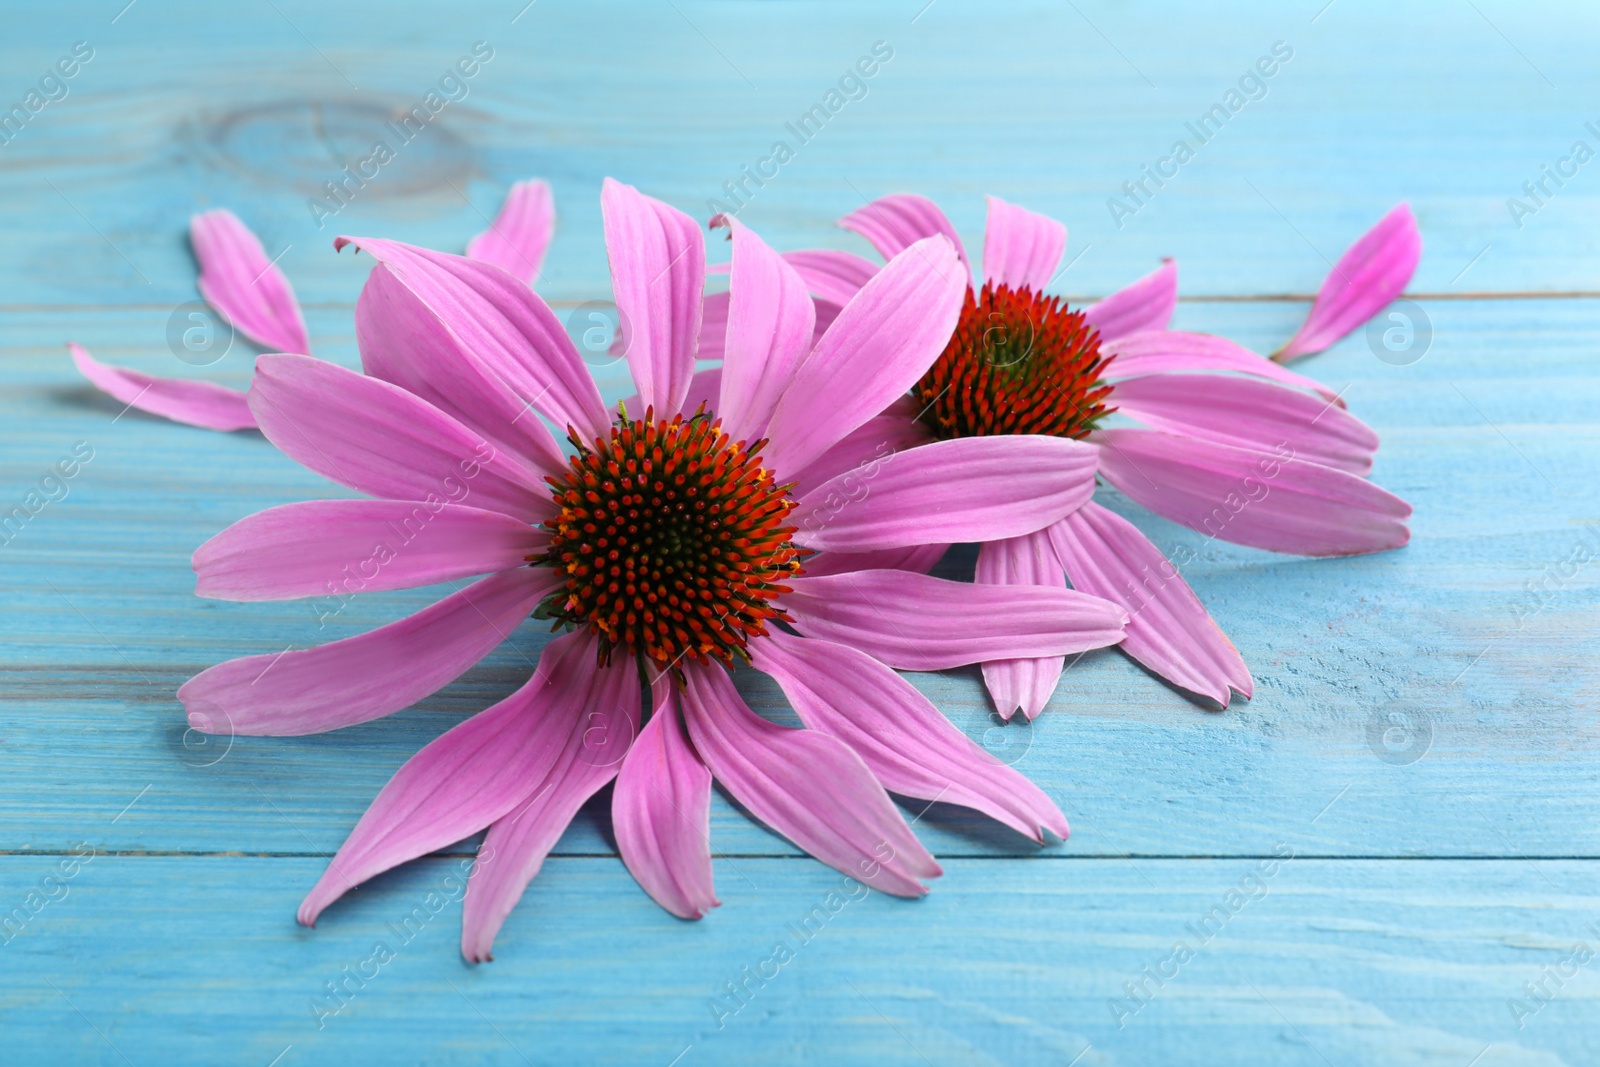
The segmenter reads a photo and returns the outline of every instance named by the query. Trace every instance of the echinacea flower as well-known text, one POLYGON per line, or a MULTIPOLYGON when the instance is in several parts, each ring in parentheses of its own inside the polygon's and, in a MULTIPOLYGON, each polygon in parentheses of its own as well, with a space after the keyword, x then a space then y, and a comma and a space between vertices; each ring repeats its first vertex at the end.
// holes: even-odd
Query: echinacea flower
POLYGON ((954 247, 940 235, 911 245, 857 292, 814 344, 813 306, 798 275, 750 231, 732 220, 733 273, 719 385, 711 402, 690 399, 705 276, 703 237, 690 217, 608 179, 601 199, 616 303, 633 328, 627 358, 641 398, 612 419, 571 342, 540 298, 498 268, 385 240, 341 238, 378 259, 356 308, 364 375, 299 355, 262 355, 248 399, 264 434, 300 464, 377 499, 302 502, 266 510, 225 530, 195 552, 199 594, 246 601, 311 596, 348 574, 364 590, 408 587, 489 574, 407 619, 327 646, 229 661, 190 679, 178 693, 197 729, 287 735, 333 730, 403 709, 462 674, 531 613, 569 631, 547 644, 534 677, 513 695, 447 731, 406 763, 376 798, 298 911, 306 925, 349 888, 389 868, 488 829, 464 902, 463 955, 477 962, 579 806, 614 777, 613 813, 620 856, 642 886, 672 914, 695 919, 715 904, 708 838, 712 777, 758 818, 816 857, 886 892, 916 896, 939 870, 885 792, 970 806, 1037 840, 1068 832, 1059 809, 1024 777, 978 748, 886 663, 940 668, 1004 657, 1060 655, 1121 640, 1123 609, 1072 590, 982 587, 901 570, 847 569, 808 575, 808 552, 869 554, 932 540, 1011 538, 1046 527, 1093 494, 1093 449, 1051 436, 951 440, 855 465, 852 437, 924 374, 950 338, 966 290, 954 247), (734 688, 728 668, 746 663, 776 679, 806 727, 780 727, 749 710, 734 688), (529 406, 568 432, 575 454, 565 456, 529 406), (642 680, 650 683, 650 718, 640 728, 642 680))
MULTIPOLYGON (((1133 501, 1181 525, 1230 542, 1285 553, 1328 556, 1375 552, 1407 544, 1410 505, 1367 480, 1379 439, 1331 390, 1220 337, 1166 330, 1176 299, 1176 269, 1171 263, 1110 297, 1076 312, 1045 292, 1066 246, 1066 228, 1057 221, 990 197, 980 280, 974 281, 948 348, 894 409, 904 420, 899 432, 941 442, 1009 435, 1058 435, 1095 448, 1099 475, 1133 501), (1102 426, 1112 411, 1143 426, 1102 426)), ((1225 706, 1234 690, 1249 699, 1254 684, 1242 658, 1167 557, 1128 520, 1092 501, 1045 529, 981 545, 975 580, 1001 586, 1073 587, 1121 604, 1131 613, 1122 649, 1166 681, 1225 706)), ((1421 241, 1409 209, 1402 203, 1346 253, 1322 288, 1305 324, 1280 353, 1287 358, 1325 349, 1399 295, 1416 267, 1421 241)), ((885 196, 841 220, 888 258, 934 233, 959 241, 939 207, 917 195, 885 196)), ((1030 720, 1043 709, 1064 670, 1061 656, 986 661, 983 676, 1003 718, 1021 709, 1030 720)), ((835 307, 880 270, 863 257, 832 250, 789 253, 819 304, 835 307)))
MULTIPOLYGON (((192 216, 189 237, 200 271, 197 286, 209 305, 241 334, 273 353, 310 354, 310 346, 301 308, 286 276, 266 253, 259 239, 236 215, 222 208, 192 216)), ((189 425, 226 432, 257 427, 244 392, 214 382, 160 377, 98 361, 74 342, 68 348, 80 373, 101 391, 136 409, 189 425)), ((530 285, 538 273, 553 230, 554 210, 550 189, 542 180, 515 183, 494 222, 467 245, 467 257, 500 266, 530 285)))

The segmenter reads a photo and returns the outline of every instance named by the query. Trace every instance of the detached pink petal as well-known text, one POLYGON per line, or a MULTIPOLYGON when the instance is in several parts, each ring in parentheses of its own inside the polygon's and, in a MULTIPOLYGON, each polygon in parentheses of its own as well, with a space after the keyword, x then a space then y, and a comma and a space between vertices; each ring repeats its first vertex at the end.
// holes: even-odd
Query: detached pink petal
POLYGON ((684 668, 683 709, 691 739, 717 780, 751 813, 816 858, 870 886, 895 895, 916 897, 928 892, 919 879, 937 876, 941 869, 917 839, 872 772, 849 746, 823 732, 778 726, 748 709, 721 665, 689 662, 684 668))
POLYGON ((784 260, 799 273, 810 293, 818 299, 841 307, 847 304, 855 295, 880 269, 879 265, 863 257, 848 252, 828 250, 800 250, 783 253, 784 260))
POLYGON ((1337 262, 1320 287, 1312 307, 1300 329, 1272 358, 1285 361, 1326 349, 1364 323, 1403 292, 1418 266, 1422 244, 1419 230, 1408 204, 1402 202, 1352 245, 1337 262))
MULTIPOLYGON (((1053 590, 1066 590, 1065 573, 1051 546, 1048 528, 1017 537, 984 543, 980 549, 975 572, 975 583, 1007 591, 1023 587, 1040 587, 1053 590)), ((1064 667, 1063 654, 1031 658, 990 659, 982 663, 983 679, 1001 719, 1007 722, 1019 708, 1029 722, 1038 716, 1051 698, 1064 667)))
POLYGON ((491 227, 474 237, 466 247, 466 257, 498 266, 530 286, 538 275, 553 232, 555 213, 553 198, 549 185, 540 179, 514 183, 491 227))
POLYGON ((225 319, 250 339, 273 351, 309 355, 310 348, 301 311, 289 282, 263 248, 258 238, 231 212, 219 209, 192 216, 190 228, 191 243, 201 271, 197 284, 203 296, 225 319))
POLYGON ((1169 259, 1159 268, 1120 290, 1084 308, 1086 321, 1098 330, 1104 344, 1138 332, 1167 329, 1176 307, 1178 274, 1176 262, 1169 259))
POLYGON ((1291 449, 1255 451, 1153 430, 1115 429, 1098 432, 1093 440, 1102 445, 1101 473, 1132 500, 1173 521, 1230 542, 1280 552, 1314 556, 1352 555, 1402 547, 1410 538, 1405 522, 1412 510, 1408 503, 1364 479, 1296 457, 1291 449))
POLYGON ((428 505, 394 500, 314 500, 273 507, 242 519, 204 543, 192 556, 199 596, 238 601, 280 600, 316 596, 346 596, 359 592, 409 588, 519 567, 550 540, 542 530, 500 513, 451 504, 428 505))
POLYGON ((373 801, 297 912, 300 923, 310 926, 330 903, 376 874, 472 835, 527 800, 567 753, 564 744, 576 728, 581 736, 581 710, 592 702, 608 675, 595 669, 594 640, 580 633, 557 638, 547 646, 535 675, 521 689, 489 709, 472 716, 434 740, 404 764, 373 801))
POLYGON ((775 409, 810 350, 816 313, 804 284, 796 271, 749 229, 729 215, 713 218, 712 227, 725 226, 730 229, 733 248, 730 296, 719 404, 715 408, 727 433, 735 442, 760 440, 775 409))
POLYGON ((697 919, 720 903, 715 896, 710 850, 710 807, 712 775, 688 741, 671 682, 657 682, 655 711, 628 753, 616 781, 612 805, 614 832, 621 857, 642 888, 666 910, 683 919, 697 919))
POLYGON ((161 378, 99 362, 78 344, 68 344, 69 350, 80 373, 100 390, 130 407, 182 423, 212 430, 229 431, 255 428, 256 424, 245 393, 206 381, 161 378))
POLYGON ((1027 585, 983 585, 949 581, 903 570, 876 570, 825 576, 805 575, 788 580, 793 592, 782 599, 801 634, 857 648, 887 666, 902 670, 933 671, 992 660, 1057 656, 1118 644, 1128 615, 1116 605, 1075 590, 1027 585))
POLYGON ((972 274, 963 245, 955 229, 938 206, 927 198, 913 194, 893 194, 874 201, 839 219, 838 226, 857 233, 869 241, 886 260, 890 260, 915 244, 935 235, 944 235, 953 246, 961 266, 965 284, 971 286, 972 274))
POLYGON ((790 480, 820 455, 907 392, 939 356, 955 328, 965 294, 964 283, 956 267, 955 250, 944 238, 935 236, 910 247, 875 275, 843 310, 792 379, 792 386, 777 406, 768 427, 769 446, 764 455, 768 466, 778 473, 780 481, 790 480))
POLYGON ((1347 410, 1306 392, 1265 380, 1227 375, 1177 373, 1134 377, 1115 383, 1110 400, 1117 410, 1154 428, 1266 452, 1285 444, 1305 459, 1357 475, 1369 474, 1379 443, 1378 434, 1347 410))
POLYGON ((1270 380, 1314 392, 1329 401, 1344 406, 1337 393, 1324 384, 1291 371, 1227 339, 1211 335, 1167 330, 1151 330, 1119 337, 1104 347, 1107 354, 1113 356, 1105 370, 1108 379, 1179 372, 1230 371, 1270 380))
POLYGON ((1238 652, 1210 616, 1173 564, 1126 519, 1092 502, 1048 530, 1057 557, 1077 589, 1111 600, 1127 608, 1130 616, 1123 651, 1174 685, 1227 706, 1232 688, 1248 699, 1253 695, 1253 680, 1238 652))
POLYGON ((453 502, 502 512, 534 523, 554 515, 550 492, 535 470, 503 451, 497 451, 461 423, 398 386, 307 356, 266 355, 259 357, 249 400, 262 430, 273 443, 302 465, 343 485, 374 496, 403 500, 453 502))
POLYGON ((751 646, 754 667, 774 676, 806 726, 844 741, 888 791, 920 799, 953 803, 982 812, 1040 843, 1045 829, 1063 839, 1068 836, 1068 822, 1057 806, 1034 783, 973 743, 910 683, 866 653, 842 644, 775 633, 751 646))
POLYGON ((1067 243, 1067 227, 1056 220, 1011 204, 997 197, 989 196, 982 266, 985 284, 1042 292, 1052 280, 1067 243))
MULTIPOLYGON (((545 706, 528 708, 523 715, 543 718, 538 735, 528 735, 524 745, 546 749, 548 769, 542 773, 530 766, 521 785, 521 798, 490 824, 469 880, 463 906, 461 951, 464 959, 475 963, 492 959, 492 944, 502 925, 582 805, 617 774, 629 745, 639 731, 639 686, 633 663, 619 661, 606 668, 595 668, 596 643, 588 634, 574 634, 572 681, 563 686, 553 670, 545 706)), ((509 758, 529 760, 532 752, 510 752, 509 758)))
POLYGON ((846 573, 863 570, 889 569, 913 571, 925 575, 941 560, 949 548, 949 544, 930 544, 862 552, 827 552, 807 559, 804 563, 804 571, 807 576, 817 576, 846 573))
POLYGON ((627 358, 640 394, 658 419, 669 419, 681 410, 694 364, 700 334, 705 266, 704 241, 696 222, 686 214, 608 177, 603 184, 601 202, 616 305, 631 329, 627 358))
POLYGON ((877 473, 868 480, 855 471, 834 478, 802 497, 789 520, 799 528, 793 541, 818 551, 865 551, 932 543, 980 542, 1016 536, 1042 528, 1085 503, 1094 494, 1095 447, 1074 440, 1045 436, 1020 435, 960 438, 942 441, 899 453, 878 464, 877 473))
MULTIPOLYGON (((369 721, 405 708, 434 693, 475 665, 506 639, 543 599, 561 585, 551 569, 521 567, 489 576, 408 617, 369 632, 316 647, 243 657, 213 666, 186 682, 177 692, 193 727, 204 732, 259 736, 294 736, 319 733, 369 721)), ((335 602, 317 615, 333 614, 339 605, 335 602)))
MULTIPOLYGON (((586 440, 609 432, 609 417, 590 372, 556 314, 528 286, 498 268, 466 258, 383 239, 340 237, 334 242, 337 249, 352 244, 377 259, 421 307, 410 315, 407 328, 419 330, 416 338, 408 342, 399 328, 386 335, 395 345, 395 351, 361 349, 367 372, 388 378, 430 399, 427 387, 459 396, 444 379, 469 374, 475 384, 483 375, 472 371, 474 362, 524 411, 529 404, 561 427, 574 426, 586 440)), ((501 406, 505 398, 485 396, 485 400, 501 406)))

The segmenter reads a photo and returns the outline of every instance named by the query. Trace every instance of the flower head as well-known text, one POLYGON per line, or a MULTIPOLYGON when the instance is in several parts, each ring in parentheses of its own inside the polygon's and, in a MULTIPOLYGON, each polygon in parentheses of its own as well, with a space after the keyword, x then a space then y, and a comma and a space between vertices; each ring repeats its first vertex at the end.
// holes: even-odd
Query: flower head
POLYGON ((633 329, 627 356, 640 396, 612 418, 553 312, 524 285, 496 267, 380 239, 345 239, 378 259, 356 309, 364 375, 298 355, 261 356, 249 401, 265 435, 300 463, 376 499, 290 504, 241 520, 194 556, 201 594, 259 600, 309 596, 353 582, 359 590, 400 588, 488 574, 412 617, 327 646, 218 664, 179 690, 194 726, 260 734, 304 734, 359 723, 406 707, 463 673, 531 613, 567 631, 548 643, 532 678, 513 695, 443 734, 403 766, 369 808, 299 911, 307 925, 348 888, 390 867, 488 828, 464 904, 463 954, 486 959, 497 930, 580 805, 612 778, 618 851, 643 888, 676 916, 698 917, 715 904, 707 833, 713 776, 753 814, 818 858, 883 891, 916 896, 939 871, 885 791, 970 806, 1038 840, 1068 831, 1059 809, 1024 777, 977 748, 891 667, 935 669, 996 658, 1058 655, 1120 641, 1125 611, 1081 592, 962 584, 875 566, 882 556, 934 540, 1011 538, 1040 530, 1085 502, 1093 489, 1093 449, 1050 435, 954 439, 905 452, 878 450, 880 413, 929 371, 958 320, 966 285, 954 245, 940 235, 913 244, 849 298, 821 333, 802 278, 746 227, 725 218, 735 250, 718 374, 693 374, 702 334, 704 253, 700 229, 684 214, 609 180, 602 196, 616 302, 633 329), (777 680, 806 728, 777 726, 744 705, 727 667, 746 662, 777 680), (566 430, 575 452, 567 455, 532 411, 566 430), (649 682, 649 718, 642 717, 640 674, 649 682))
MULTIPOLYGON (((973 285, 949 345, 911 391, 912 403, 890 411, 935 441, 1021 434, 1079 439, 1095 450, 1098 475, 1139 505, 1212 537, 1268 550, 1322 556, 1375 552, 1405 545, 1410 505, 1367 480, 1379 440, 1329 389, 1221 338, 1167 330, 1176 301, 1176 268, 1170 262, 1133 285, 1079 311, 1045 293, 1067 244, 1060 222, 990 197, 981 280, 973 285), (1112 413, 1139 426, 1106 424, 1112 413)), ((1040 531, 983 544, 976 571, 979 584, 1078 588, 1123 605, 1131 614, 1123 650, 1175 685, 1225 706, 1233 690, 1249 698, 1254 684, 1241 657, 1169 560, 1126 519, 1092 501, 1040 531)), ((1283 358, 1330 346, 1400 293, 1414 268, 1421 242, 1405 205, 1392 212, 1342 258, 1283 358)), ((878 199, 841 220, 888 257, 930 234, 957 240, 952 226, 933 202, 908 194, 878 199)), ((1055 687, 1064 661, 1052 657, 984 663, 984 677, 1002 715, 1039 713, 1055 687)), ((873 263, 845 252, 809 251, 791 254, 824 316, 877 273, 873 263)))

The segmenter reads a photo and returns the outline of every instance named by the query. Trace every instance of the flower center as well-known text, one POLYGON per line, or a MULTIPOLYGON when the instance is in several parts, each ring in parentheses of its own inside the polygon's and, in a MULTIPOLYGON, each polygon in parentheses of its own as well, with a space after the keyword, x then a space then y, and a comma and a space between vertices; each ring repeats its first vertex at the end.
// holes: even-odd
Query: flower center
POLYGON ((912 390, 924 420, 938 438, 1017 434, 1036 434, 1085 438, 1111 409, 1104 402, 1111 389, 1099 381, 1109 357, 1101 356, 1099 335, 1079 311, 1068 311, 1062 300, 1029 290, 986 284, 976 298, 969 294, 953 336, 939 358, 912 390))
POLYGON ((608 437, 587 445, 573 435, 577 451, 563 477, 549 479, 559 513, 543 526, 552 535, 549 551, 529 562, 554 566, 566 584, 542 603, 534 616, 598 630, 602 665, 618 648, 665 671, 687 654, 699 662, 745 658, 748 639, 765 634, 767 620, 789 618, 773 601, 790 589, 779 583, 800 573, 799 549, 788 540, 796 528, 784 522, 795 505, 760 462, 759 452, 766 442, 736 443, 703 411, 658 422, 648 410, 642 420, 628 420, 625 412, 608 437))

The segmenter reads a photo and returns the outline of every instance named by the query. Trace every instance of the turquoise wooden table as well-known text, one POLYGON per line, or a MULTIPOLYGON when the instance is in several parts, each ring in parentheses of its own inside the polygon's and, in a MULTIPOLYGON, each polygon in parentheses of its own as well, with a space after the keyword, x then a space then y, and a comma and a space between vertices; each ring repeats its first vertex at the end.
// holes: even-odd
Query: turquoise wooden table
MULTIPOLYGON (((990 1064, 1571 1065, 1600 1063, 1599 488, 1600 164, 1600 24, 1592 4, 1495 1, 985 4, 946 0, 785 5, 732 2, 367 4, 27 1, 6 8, 0 106, 44 97, 0 143, 0 508, 21 503, 74 448, 93 454, 0 549, 0 917, 0 1061, 9 1064, 990 1064), (843 880, 717 798, 712 814, 720 908, 698 924, 676 921, 645 897, 617 860, 604 804, 585 808, 503 930, 491 965, 460 960, 458 878, 474 841, 373 880, 307 931, 294 909, 379 786, 421 744, 520 685, 547 634, 534 622, 459 682, 406 713, 327 736, 196 741, 173 694, 189 675, 230 657, 346 637, 419 608, 436 590, 370 595, 323 624, 303 603, 233 605, 194 598, 189 552, 228 523, 268 505, 339 493, 250 433, 218 435, 126 411, 76 377, 63 342, 146 371, 246 384, 253 352, 244 341, 203 369, 176 360, 167 340, 175 309, 198 297, 184 229, 192 211, 226 205, 250 222, 300 292, 317 354, 354 366, 353 303, 371 260, 331 250, 335 233, 372 233, 458 250, 519 178, 549 179, 561 219, 539 288, 561 313, 608 295, 597 189, 611 174, 700 216, 878 41, 893 57, 740 210, 774 246, 866 249, 831 221, 876 195, 911 189, 939 199, 969 243, 980 238, 984 192, 1057 216, 1072 228, 1060 292, 1095 297, 1176 256, 1184 295, 1175 323, 1269 351, 1293 331, 1332 258, 1396 201, 1412 202, 1426 245, 1409 297, 1426 329, 1401 358, 1359 333, 1299 368, 1336 388, 1384 437, 1374 479, 1416 504, 1411 546, 1383 556, 1310 562, 1212 543, 1101 492, 1163 547, 1197 552, 1187 576, 1255 670, 1255 700, 1209 713, 1113 652, 1083 656, 1036 723, 995 724, 975 669, 912 676, 972 737, 1037 780, 1072 819, 1072 839, 1042 850, 945 807, 907 809, 946 872, 917 903, 874 894, 817 912, 843 880), (493 56, 427 129, 331 218, 308 205, 479 41, 493 56), (1154 195, 1124 193, 1276 44, 1293 55, 1154 195), (73 77, 41 81, 79 46, 73 77)), ((754 686, 748 699, 781 716, 777 691, 754 686)), ((619 368, 607 369, 608 398, 627 391, 619 368)))

